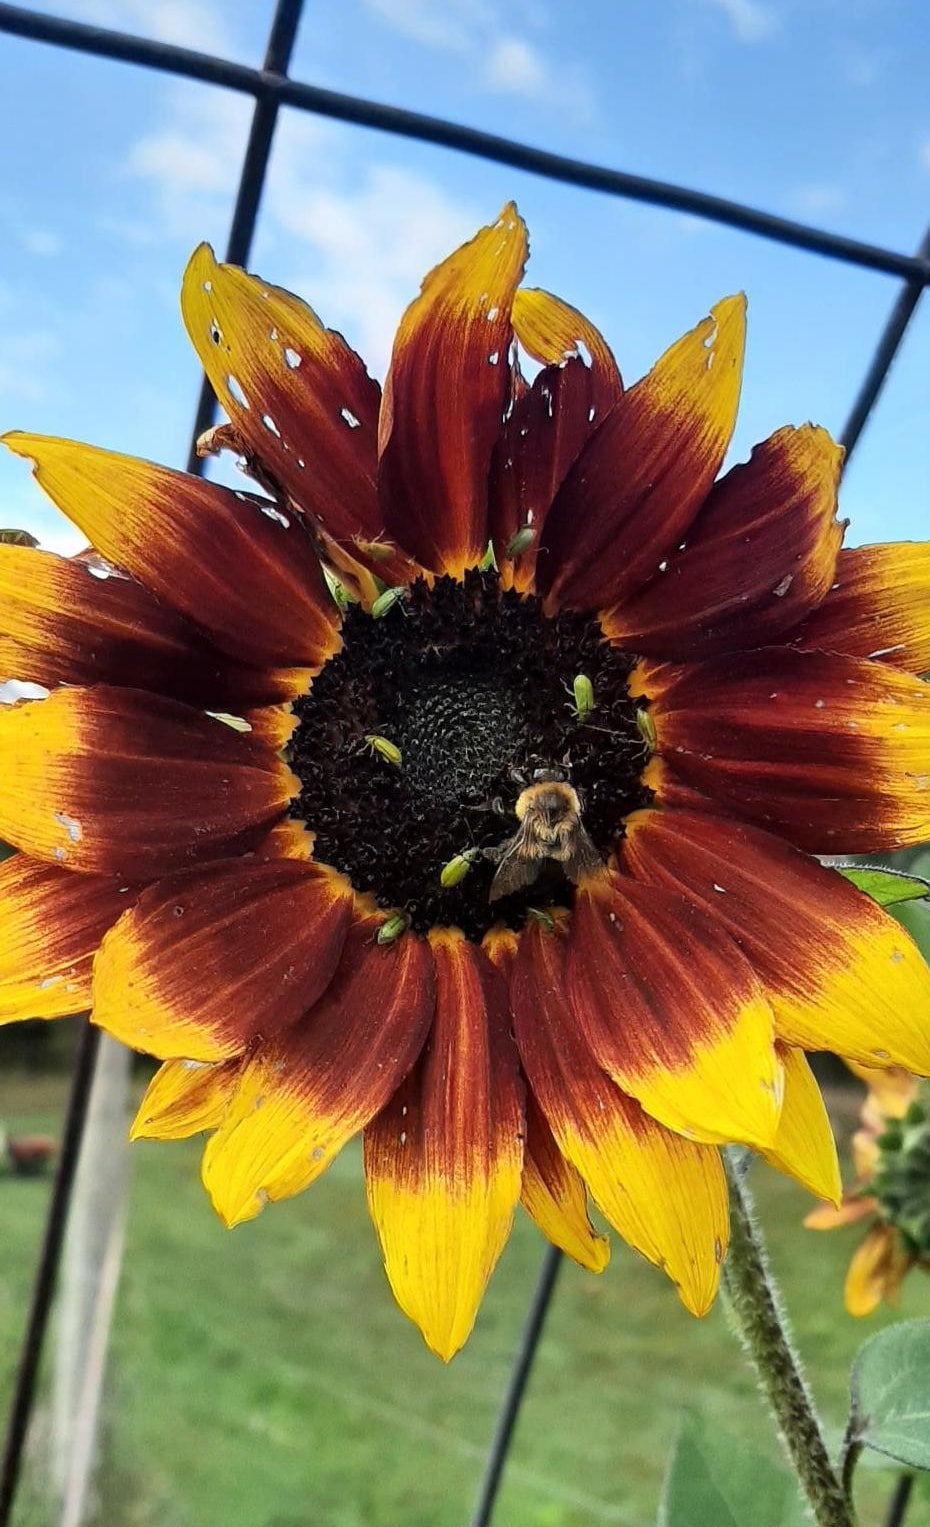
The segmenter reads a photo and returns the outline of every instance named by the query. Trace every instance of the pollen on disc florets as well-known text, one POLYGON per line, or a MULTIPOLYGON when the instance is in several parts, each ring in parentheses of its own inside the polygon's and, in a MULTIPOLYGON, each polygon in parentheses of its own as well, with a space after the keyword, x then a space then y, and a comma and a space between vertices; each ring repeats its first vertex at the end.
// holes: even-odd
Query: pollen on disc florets
POLYGON ((342 650, 330 660, 295 707, 298 718, 288 757, 303 786, 293 809, 315 833, 315 856, 347 874, 358 891, 371 893, 381 906, 402 911, 415 931, 453 923, 475 940, 501 919, 520 927, 529 907, 570 903, 571 888, 556 864, 546 863, 530 891, 488 902, 494 864, 482 851, 501 847, 517 828, 513 806, 537 769, 562 770, 581 798, 585 829, 604 857, 621 833, 624 816, 650 798, 640 779, 648 751, 627 686, 632 658, 606 642, 596 619, 564 612, 546 618, 538 598, 502 590, 495 572, 471 571, 461 581, 441 576, 431 588, 422 578, 375 618, 354 606, 345 613, 342 650), (579 708, 575 679, 585 676, 594 701, 579 708), (461 874, 442 876, 445 865, 467 854, 461 874))

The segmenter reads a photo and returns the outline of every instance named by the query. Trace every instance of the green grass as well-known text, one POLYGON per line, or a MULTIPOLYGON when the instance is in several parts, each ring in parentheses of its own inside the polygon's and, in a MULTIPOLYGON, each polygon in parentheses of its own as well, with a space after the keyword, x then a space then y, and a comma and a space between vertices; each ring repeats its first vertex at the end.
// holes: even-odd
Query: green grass
MULTIPOLYGON (((359 1153, 349 1148, 312 1191, 230 1234, 215 1221, 198 1181, 199 1143, 135 1145, 132 1211, 108 1377, 98 1523, 106 1527, 465 1527, 503 1385, 543 1246, 536 1230, 522 1215, 486 1298, 472 1342, 448 1368, 436 1362, 390 1299, 365 1207, 359 1153)), ((600 1279, 565 1265, 498 1506, 498 1527, 647 1527, 654 1522, 664 1462, 683 1406, 693 1406, 734 1435, 776 1450, 754 1383, 719 1310, 700 1323, 687 1316, 663 1277, 618 1244, 611 1265, 600 1279)), ((844 1419, 848 1363, 860 1342, 893 1316, 854 1323, 841 1309, 842 1278, 856 1232, 817 1236, 799 1227, 808 1200, 801 1191, 760 1165, 753 1175, 772 1255, 826 1419, 836 1429, 844 1419)), ((0 1183, 0 1402, 8 1395, 48 1189, 48 1182, 4 1181, 0 1183)), ((0 1095, 0 1114, 13 1129, 55 1127, 63 1100, 62 1082, 6 1077, 0 1095)), ((862 1477, 863 1527, 877 1527, 894 1475, 872 1471, 862 1477)), ((930 1315, 930 1280, 915 1273, 906 1284, 900 1315, 930 1315)), ((15 1527, 44 1527, 33 1503, 21 1511, 15 1527)), ((907 1527, 926 1527, 930 1514, 921 1502, 910 1513, 907 1527)), ((32 1479, 41 1471, 33 1448, 32 1479)))

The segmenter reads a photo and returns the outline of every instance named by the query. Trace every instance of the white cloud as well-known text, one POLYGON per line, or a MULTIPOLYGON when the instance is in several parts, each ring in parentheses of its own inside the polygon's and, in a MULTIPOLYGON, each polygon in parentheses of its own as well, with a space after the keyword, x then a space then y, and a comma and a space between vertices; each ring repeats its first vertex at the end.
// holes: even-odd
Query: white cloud
POLYGON ((109 224, 110 232, 122 232, 129 242, 144 243, 167 237, 196 241, 203 237, 221 212, 228 221, 231 198, 235 192, 252 110, 250 101, 228 92, 190 92, 182 88, 171 91, 170 122, 143 135, 127 148, 122 167, 124 176, 146 183, 150 190, 150 206, 145 219, 123 218, 109 224))
POLYGON ((41 228, 29 228, 21 231, 21 243, 28 253, 44 258, 58 255, 63 247, 61 238, 50 230, 41 228))
POLYGON ((288 272, 266 270, 269 279, 294 286, 328 325, 342 330, 374 374, 384 374, 397 322, 430 268, 467 238, 494 210, 470 208, 444 190, 440 182, 385 162, 367 163, 358 170, 341 161, 342 135, 320 123, 291 119, 285 124, 267 194, 267 212, 281 249, 287 248, 288 272))
POLYGON ((485 88, 492 93, 520 96, 530 100, 543 101, 562 112, 569 112, 578 122, 590 122, 593 110, 593 99, 589 81, 583 69, 571 63, 554 67, 536 46, 524 38, 512 34, 498 37, 487 51, 482 76, 485 88))
MULTIPOLYGON (((260 230, 263 248, 274 252, 257 262, 266 279, 295 290, 310 303, 327 325, 342 330, 374 374, 384 374, 397 321, 428 270, 497 212, 498 207, 470 207, 435 179, 391 163, 385 148, 382 159, 360 154, 358 139, 346 128, 320 119, 287 114, 280 122, 264 199, 260 230)), ((209 219, 214 213, 221 243, 237 173, 236 146, 230 139, 235 126, 244 131, 248 121, 229 115, 244 103, 213 92, 202 96, 172 95, 170 123, 145 135, 127 149, 124 172, 144 182, 152 207, 151 218, 110 223, 110 231, 135 244, 158 237, 184 238, 190 246, 211 234, 209 219)))
POLYGON ((590 81, 581 66, 552 61, 526 34, 531 23, 540 21, 536 10, 511 7, 507 30, 501 26, 500 8, 480 0, 364 0, 370 10, 397 32, 424 46, 458 55, 470 63, 477 86, 491 93, 512 95, 547 103, 586 121, 590 116, 594 97, 590 81), (524 24, 520 31, 513 30, 515 22, 524 24))
POLYGON ((47 396, 52 363, 59 350, 58 338, 52 331, 44 329, 28 329, 17 332, 10 330, 8 318, 5 322, 2 356, 0 363, 0 397, 18 402, 37 403, 47 396))
POLYGON ((82 0, 76 7, 82 19, 107 28, 136 32, 160 41, 204 52, 229 56, 232 51, 232 42, 221 8, 207 0, 82 0))
POLYGON ((476 34, 494 28, 494 10, 482 0, 366 0, 367 7, 402 34, 419 43, 455 52, 467 53, 472 50, 476 34))
POLYGON ((752 43, 763 41, 775 34, 779 27, 779 21, 774 8, 760 0, 707 0, 724 13, 735 35, 741 42, 752 43))
POLYGON ((838 214, 847 208, 849 201, 848 193, 841 185, 830 182, 809 182, 794 187, 790 193, 789 200, 793 210, 806 216, 821 217, 838 214))
POLYGON ((930 136, 926 136, 921 142, 918 147, 918 155, 919 161, 923 168, 930 170, 930 136))

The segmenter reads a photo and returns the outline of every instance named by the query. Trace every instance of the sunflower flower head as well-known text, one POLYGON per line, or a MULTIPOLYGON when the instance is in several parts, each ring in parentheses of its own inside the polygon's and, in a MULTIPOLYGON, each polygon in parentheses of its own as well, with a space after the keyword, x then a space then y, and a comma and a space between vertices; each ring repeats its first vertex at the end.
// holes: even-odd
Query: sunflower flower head
POLYGON ((869 1315, 883 1299, 894 1304, 904 1277, 912 1266, 930 1267, 930 1085, 898 1068, 880 1072, 852 1064, 851 1068, 869 1087, 860 1111, 861 1126, 852 1138, 852 1151, 859 1179, 838 1207, 828 1203, 812 1211, 804 1221, 810 1229, 830 1229, 869 1219, 868 1232, 852 1257, 846 1280, 845 1303, 851 1315, 869 1315))
POLYGON ((695 1315, 712 1305, 729 1236, 722 1144, 746 1143, 822 1198, 840 1198, 835 1142, 805 1052, 828 1047, 862 1065, 930 1072, 930 975, 905 931, 819 856, 886 850, 930 837, 930 693, 916 676, 930 665, 930 548, 900 545, 845 552, 835 506, 842 451, 815 425, 781 429, 722 476, 740 393, 746 302, 727 297, 629 387, 599 329, 565 301, 521 284, 529 249, 524 224, 511 207, 430 273, 400 323, 383 392, 351 348, 296 297, 196 250, 183 279, 183 320, 229 419, 200 442, 203 453, 234 450, 252 482, 242 492, 73 441, 13 433, 5 439, 95 548, 77 560, 0 544, 0 666, 51 693, 0 713, 0 834, 21 851, 0 868, 0 1018, 53 1017, 92 1006, 94 1022, 163 1062, 140 1107, 133 1134, 166 1139, 207 1132, 202 1178, 219 1215, 232 1226, 311 1185, 352 1135, 362 1134, 369 1206, 396 1299, 444 1359, 464 1343, 520 1202, 554 1244, 595 1272, 607 1263, 608 1241, 589 1219, 590 1200, 632 1248, 666 1271, 695 1315))

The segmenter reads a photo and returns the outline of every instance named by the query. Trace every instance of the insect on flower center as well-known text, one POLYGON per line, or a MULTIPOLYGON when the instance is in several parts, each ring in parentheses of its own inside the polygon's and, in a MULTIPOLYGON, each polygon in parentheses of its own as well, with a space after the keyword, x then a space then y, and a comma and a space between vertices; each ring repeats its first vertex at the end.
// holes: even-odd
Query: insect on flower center
POLYGON ((496 574, 473 571, 460 582, 443 576, 431 588, 421 579, 376 619, 354 606, 345 614, 343 646, 296 705, 298 721, 288 757, 303 786, 294 809, 315 833, 315 856, 343 871, 383 907, 400 910, 418 932, 437 924, 455 924, 475 940, 499 919, 520 927, 529 909, 571 905, 572 844, 551 814, 559 810, 559 791, 578 804, 585 842, 577 863, 597 863, 622 835, 624 816, 650 798, 640 779, 648 753, 627 686, 632 658, 607 643, 596 620, 563 612, 547 619, 537 598, 501 590, 496 574), (500 870, 503 851, 518 830, 517 802, 545 815, 546 853, 519 877, 530 882, 513 889, 514 874, 500 870))

